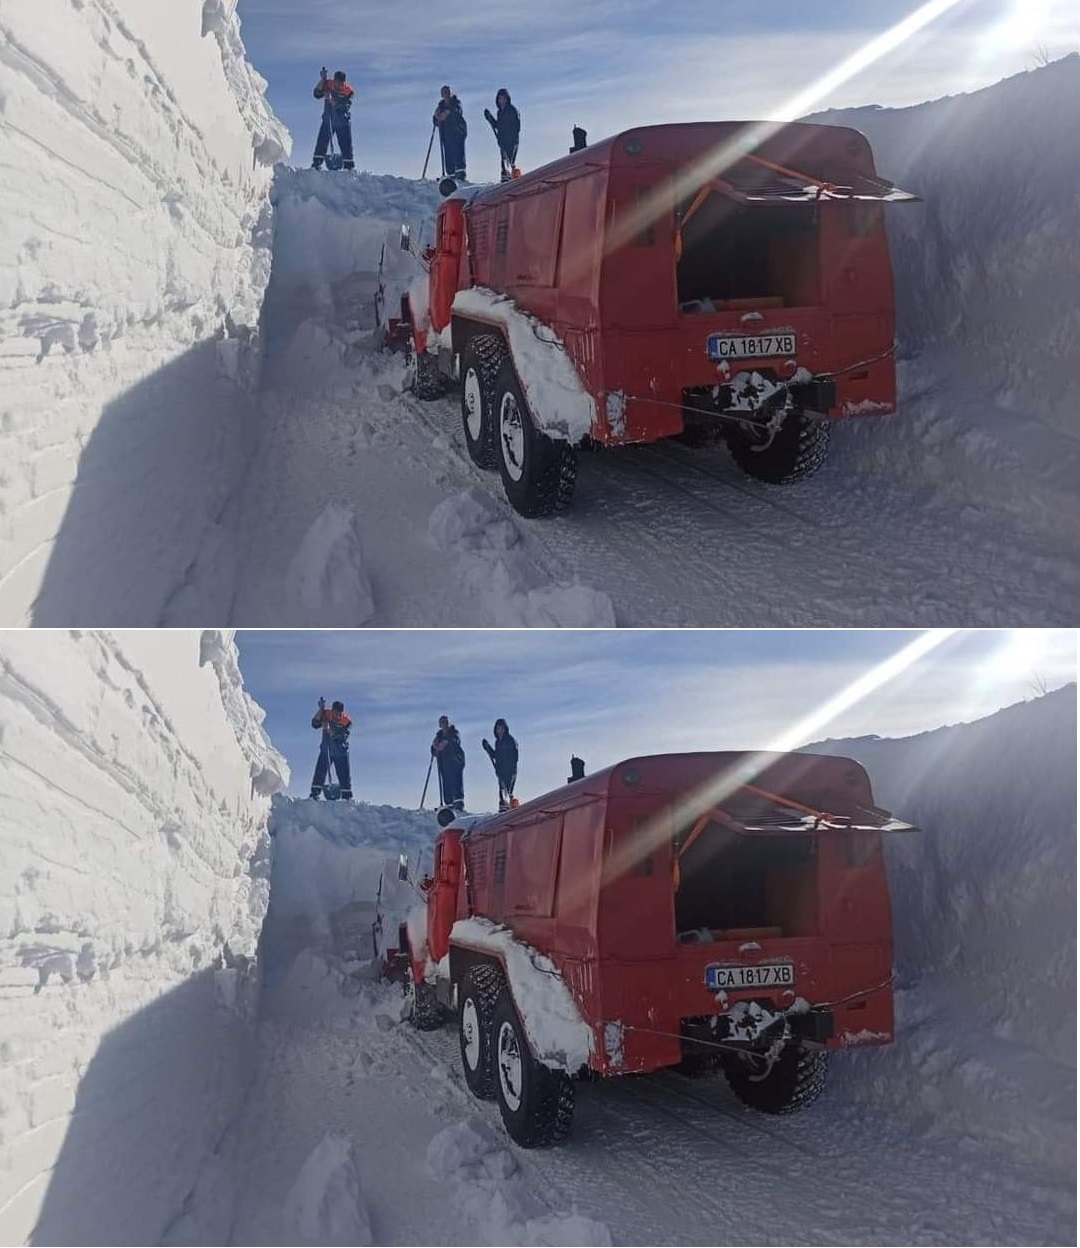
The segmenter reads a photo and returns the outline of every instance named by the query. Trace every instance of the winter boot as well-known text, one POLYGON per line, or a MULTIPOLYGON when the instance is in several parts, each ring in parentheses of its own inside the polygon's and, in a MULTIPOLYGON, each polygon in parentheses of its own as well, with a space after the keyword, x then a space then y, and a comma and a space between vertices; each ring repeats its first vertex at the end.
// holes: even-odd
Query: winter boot
POLYGON ((323 158, 317 156, 312 163, 311 168, 317 170, 322 169, 323 165, 323 158))
POLYGON ((340 792, 340 796, 341 800, 352 800, 352 790, 343 788, 340 792))
POLYGON ((355 170, 355 165, 354 161, 350 160, 344 160, 342 166, 343 170, 355 170))
POLYGON ((455 799, 452 805, 453 809, 457 811, 464 811, 465 808, 463 799, 455 799))
POLYGON ((313 786, 310 793, 310 798, 313 800, 319 800, 322 794, 322 786, 313 786))

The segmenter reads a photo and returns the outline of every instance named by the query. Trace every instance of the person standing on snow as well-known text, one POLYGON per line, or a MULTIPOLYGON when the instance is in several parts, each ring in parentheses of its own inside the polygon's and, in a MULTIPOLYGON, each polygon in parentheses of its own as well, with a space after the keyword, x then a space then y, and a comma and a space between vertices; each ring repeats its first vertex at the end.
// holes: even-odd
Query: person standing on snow
POLYGON ((331 133, 337 141, 342 159, 342 169, 354 170, 353 148, 351 130, 351 106, 355 90, 347 83, 345 71, 337 70, 332 79, 328 79, 325 66, 313 93, 315 98, 324 101, 323 117, 315 149, 312 168, 321 169, 325 160, 331 133))
POLYGON ((497 116, 493 116, 489 110, 485 109, 484 114, 495 134, 500 152, 501 166, 501 181, 505 182, 512 179, 516 162, 520 133, 520 116, 517 109, 512 103, 508 90, 502 87, 496 94, 497 116))
POLYGON ((433 117, 433 123, 439 130, 445 174, 463 182, 466 176, 465 142, 467 134, 467 123, 464 117, 461 102, 448 85, 443 85, 433 117))
POLYGON ((516 741, 510 733, 505 719, 499 717, 493 725, 494 747, 485 738, 482 742, 482 746, 493 762, 499 785, 499 811, 510 810, 516 781, 519 752, 516 741))
POLYGON ((463 772, 465 765, 465 756, 458 731, 444 714, 439 720, 439 727, 431 746, 431 751, 438 765, 443 806, 451 806, 458 810, 464 810, 463 772))
POLYGON ((340 797, 345 800, 351 800, 352 796, 349 758, 348 753, 348 738, 351 727, 351 719, 345 712, 344 704, 340 701, 333 701, 330 711, 326 709, 325 700, 320 697, 317 711, 311 721, 312 728, 322 730, 319 756, 314 773, 310 796, 316 801, 322 796, 329 767, 333 764, 340 786, 340 797))

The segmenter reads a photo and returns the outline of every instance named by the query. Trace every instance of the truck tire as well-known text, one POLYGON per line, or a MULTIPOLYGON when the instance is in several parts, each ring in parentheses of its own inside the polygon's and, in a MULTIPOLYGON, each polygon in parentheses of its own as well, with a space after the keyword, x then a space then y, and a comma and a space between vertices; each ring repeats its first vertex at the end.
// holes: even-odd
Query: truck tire
POLYGON ((460 990, 459 1013, 459 1038, 462 1067, 466 1083, 472 1093, 480 1099, 490 1099, 494 1093, 495 1080, 492 1041, 495 1010, 504 988, 504 979, 496 967, 486 964, 480 964, 472 968, 465 977, 460 990))
POLYGON ((730 452, 737 465, 749 476, 768 483, 783 484, 794 482, 809 476, 819 469, 826 459, 832 426, 826 421, 809 419, 803 415, 794 413, 786 417, 771 443, 766 447, 760 447, 761 438, 738 427, 731 430, 727 437, 730 452))
POLYGON ((567 442, 552 439, 538 429, 522 393, 511 359, 507 354, 499 370, 495 386, 494 418, 500 471, 506 494, 511 504, 519 514, 531 518, 565 510, 571 504, 576 478, 576 452, 567 442))
POLYGON ((436 997, 434 987, 426 983, 415 984, 410 967, 406 980, 406 995, 410 1003, 409 1018, 414 1028, 426 1032, 439 1029, 443 1022, 443 1010, 436 997))
POLYGON ((552 1070, 533 1058, 521 1022, 508 992, 503 992, 495 1011, 492 1039, 495 1091, 504 1125, 511 1138, 522 1148, 541 1147, 555 1143, 566 1137, 571 1127, 574 1104, 574 1085, 566 1073, 552 1070))
POLYGON ((790 1114, 806 1108, 821 1094, 827 1078, 828 1052, 791 1044, 786 1046, 770 1070, 756 1069, 752 1062, 736 1057, 725 1062, 725 1072, 729 1086, 738 1098, 749 1107, 769 1114, 790 1114))
POLYGON ((502 340, 494 335, 478 335, 470 340, 462 353, 461 365, 462 391, 461 399, 464 436, 470 457, 477 466, 486 470, 498 468, 499 456, 496 438, 495 411, 495 389, 498 373, 506 353, 502 340))
POLYGON ((414 349, 415 363, 415 376, 413 386, 414 392, 419 399, 426 401, 439 399, 445 394, 446 386, 445 379, 439 370, 436 357, 426 352, 419 352, 414 349))

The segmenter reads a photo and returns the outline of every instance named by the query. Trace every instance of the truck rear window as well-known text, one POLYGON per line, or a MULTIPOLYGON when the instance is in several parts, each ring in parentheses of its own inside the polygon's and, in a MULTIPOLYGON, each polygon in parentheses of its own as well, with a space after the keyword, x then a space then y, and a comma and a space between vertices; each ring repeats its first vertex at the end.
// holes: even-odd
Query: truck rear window
POLYGON ((817 927, 816 877, 817 847, 814 836, 745 835, 712 821, 679 858, 678 882, 675 894, 676 933, 680 940, 723 940, 725 932, 752 929, 774 929, 773 934, 789 937, 815 934, 817 927))
POLYGON ((818 209, 811 205, 745 205, 714 191, 688 216, 689 204, 683 206, 683 220, 680 228, 681 252, 677 259, 678 306, 683 313, 703 313, 749 304, 790 307, 815 306, 819 300, 818 259, 818 209))

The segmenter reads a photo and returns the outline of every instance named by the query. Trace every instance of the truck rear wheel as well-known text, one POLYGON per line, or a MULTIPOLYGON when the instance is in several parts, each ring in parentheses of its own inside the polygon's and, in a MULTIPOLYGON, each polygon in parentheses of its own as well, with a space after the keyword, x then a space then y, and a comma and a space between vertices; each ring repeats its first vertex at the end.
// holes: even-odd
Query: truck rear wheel
POLYGON ((504 985, 502 977, 496 967, 482 964, 472 968, 465 977, 460 992, 459 1015, 459 1037, 462 1066, 466 1083, 473 1094, 481 1099, 489 1099, 494 1093, 495 1076, 492 1055, 492 1043, 494 1015, 504 985))
POLYGON ((522 1026, 509 994, 504 992, 495 1013, 493 1035, 493 1053, 495 1073, 495 1089, 501 1115, 508 1134, 522 1148, 542 1147, 559 1141, 569 1133, 574 1109, 574 1085, 565 1073, 552 1070, 533 1058, 522 1026))
POLYGON ((821 467, 827 455, 831 429, 829 421, 811 420, 804 415, 793 413, 785 418, 771 443, 766 445, 762 434, 747 431, 741 426, 732 429, 727 435, 729 449, 737 465, 749 476, 769 483, 782 484, 795 482, 811 475, 821 467))
POLYGON ((511 359, 507 356, 503 362, 496 381, 494 410, 500 470, 506 495, 517 513, 532 518, 564 510, 571 504, 576 478, 576 453, 567 442, 552 439, 538 429, 522 393, 511 359))
POLYGON ((786 1046, 771 1067, 761 1055, 736 1055, 725 1061, 725 1072, 730 1088, 744 1104, 761 1112, 773 1114, 787 1114, 796 1112, 808 1106, 821 1094, 826 1081, 828 1058, 827 1052, 791 1044, 786 1046))
POLYGON ((462 384, 462 411, 464 435, 470 457, 481 469, 496 469, 499 461, 494 410, 496 381, 505 353, 502 341, 494 335, 479 335, 469 341, 462 354, 461 368, 462 384))

